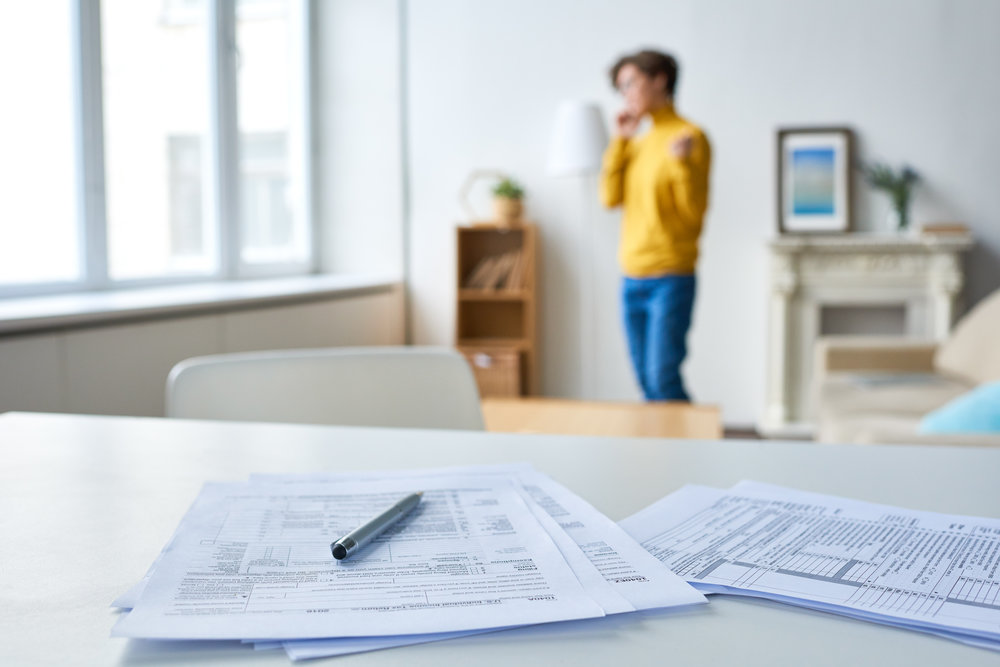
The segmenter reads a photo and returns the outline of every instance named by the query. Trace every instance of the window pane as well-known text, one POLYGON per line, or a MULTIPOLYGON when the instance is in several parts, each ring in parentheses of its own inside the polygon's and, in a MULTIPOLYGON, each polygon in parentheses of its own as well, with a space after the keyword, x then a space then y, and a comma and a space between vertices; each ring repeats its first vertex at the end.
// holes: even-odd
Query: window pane
POLYGON ((302 42, 292 15, 295 0, 239 0, 237 4, 238 86, 238 110, 241 154, 240 171, 241 258, 245 263, 304 262, 308 259, 308 229, 303 206, 304 196, 301 153, 295 149, 302 144, 300 113, 296 84, 300 62, 292 50, 302 42))
POLYGON ((77 280, 81 275, 79 226, 76 191, 76 158, 74 120, 74 88, 70 4, 64 0, 41 0, 6 4, 0 28, 0 76, 4 89, 4 98, 0 108, 0 126, 4 131, 3 158, 0 162, 0 182, 4 194, 0 216, 0 284, 77 280))
POLYGON ((216 239, 208 204, 208 134, 209 92, 205 0, 102 0, 102 37, 109 274, 114 280, 215 272, 216 239))

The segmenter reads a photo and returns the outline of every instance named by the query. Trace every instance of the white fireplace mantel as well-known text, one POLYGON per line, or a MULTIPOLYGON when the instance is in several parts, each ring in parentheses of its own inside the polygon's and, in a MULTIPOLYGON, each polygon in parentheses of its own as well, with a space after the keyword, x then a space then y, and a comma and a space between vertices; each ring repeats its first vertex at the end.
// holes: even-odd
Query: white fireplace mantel
POLYGON ((861 307, 902 307, 905 311, 905 336, 941 341, 948 334, 954 320, 964 279, 962 256, 974 243, 968 234, 885 235, 854 233, 841 235, 782 236, 769 242, 771 258, 768 379, 765 413, 760 429, 767 436, 807 436, 811 433, 813 416, 810 398, 813 352, 816 340, 821 335, 820 324, 823 308, 840 306, 861 307))

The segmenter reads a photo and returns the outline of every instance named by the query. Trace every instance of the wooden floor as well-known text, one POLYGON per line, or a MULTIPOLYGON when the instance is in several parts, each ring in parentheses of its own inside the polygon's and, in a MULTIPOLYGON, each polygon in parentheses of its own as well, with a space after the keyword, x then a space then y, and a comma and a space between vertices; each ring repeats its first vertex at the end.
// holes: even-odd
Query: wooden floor
POLYGON ((566 399, 530 397, 526 398, 483 398, 482 405, 487 430, 501 432, 540 433, 642 437, 661 437, 695 439, 719 439, 724 436, 718 407, 683 403, 633 403, 581 401, 566 399))

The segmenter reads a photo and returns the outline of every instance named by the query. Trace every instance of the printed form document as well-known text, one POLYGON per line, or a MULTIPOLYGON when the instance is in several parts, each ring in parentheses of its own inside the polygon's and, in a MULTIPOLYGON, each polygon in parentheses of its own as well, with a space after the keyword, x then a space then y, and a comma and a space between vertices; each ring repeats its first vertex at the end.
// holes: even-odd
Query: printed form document
POLYGON ((565 557, 571 564, 585 562, 590 564, 586 567, 573 567, 579 578, 592 582, 598 588, 613 591, 619 602, 604 598, 605 612, 612 613, 703 602, 704 598, 667 569, 617 524, 569 489, 527 464, 453 467, 415 471, 389 471, 336 474, 255 475, 250 478, 252 482, 286 483, 323 482, 364 479, 380 480, 409 478, 415 486, 428 477, 463 475, 490 476, 513 480, 533 513, 553 537, 565 557))
MULTIPOLYGON (((515 476, 519 487, 536 517, 553 538, 563 555, 587 590, 608 614, 705 602, 705 598, 651 555, 620 527, 581 498, 549 477, 526 465, 476 466, 419 471, 421 475, 465 474, 515 476)), ((465 633, 448 633, 440 635, 421 635, 405 637, 355 638, 285 641, 280 644, 292 659, 309 659, 445 639, 465 633)), ((251 477, 252 481, 295 482, 346 479, 347 475, 314 474, 310 475, 259 475, 251 477)), ((412 472, 401 471, 394 473, 370 473, 377 478, 413 476, 412 472)), ((256 646, 264 648, 277 645, 261 642, 256 646)))
POLYGON ((310 485, 214 484, 206 487, 154 571, 136 607, 114 628, 114 635, 135 637, 205 639, 290 638, 408 634, 489 628, 602 616, 604 610, 587 595, 553 543, 510 483, 440 478, 423 483, 424 501, 390 531, 393 537, 369 546, 364 557, 334 562, 328 544, 415 489, 408 480, 310 485))
MULTIPOLYGON (((207 484, 142 584, 119 604, 131 608, 112 630, 115 636, 151 638, 278 640, 341 638, 362 650, 522 625, 590 618, 642 608, 703 602, 705 597, 667 569, 604 516, 589 508, 612 527, 605 532, 595 525, 584 540, 571 538, 568 530, 581 528, 574 519, 562 525, 552 516, 569 516, 569 511, 536 484, 531 489, 508 469, 501 474, 439 472, 432 474, 379 475, 377 479, 354 475, 320 481, 256 480, 251 483, 207 484), (421 504, 358 555, 344 561, 333 561, 328 544, 415 489, 425 492, 421 504)), ((524 466, 520 473, 541 484, 552 481, 524 466)), ((566 505, 584 501, 555 485, 566 505)))
POLYGON ((927 632, 989 648, 1000 648, 1000 520, 914 511, 745 481, 728 490, 689 485, 621 522, 621 526, 676 573, 703 591, 752 595, 927 632))

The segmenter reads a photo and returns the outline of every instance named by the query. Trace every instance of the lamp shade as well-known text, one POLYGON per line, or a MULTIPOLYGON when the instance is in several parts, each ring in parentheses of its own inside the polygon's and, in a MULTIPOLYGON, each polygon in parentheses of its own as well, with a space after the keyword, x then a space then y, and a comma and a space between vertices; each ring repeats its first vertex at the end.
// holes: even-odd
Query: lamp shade
POLYGON ((599 109, 596 104, 578 101, 565 101, 558 107, 549 150, 547 170, 549 174, 559 176, 595 172, 600 169, 602 155, 608 140, 607 132, 599 109))

